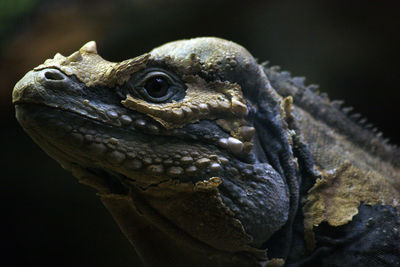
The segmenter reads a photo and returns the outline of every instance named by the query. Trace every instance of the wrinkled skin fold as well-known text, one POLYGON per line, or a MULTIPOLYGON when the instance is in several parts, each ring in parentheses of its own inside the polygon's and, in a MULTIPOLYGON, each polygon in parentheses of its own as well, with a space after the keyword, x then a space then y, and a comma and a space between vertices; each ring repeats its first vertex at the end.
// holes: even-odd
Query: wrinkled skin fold
MULTIPOLYGON (((89 42, 76 52, 67 57, 58 54, 26 74, 15 86, 13 96, 18 121, 35 142, 83 183, 96 188, 102 201, 147 266, 237 266, 294 265, 319 262, 318 254, 313 253, 320 245, 333 247, 319 241, 326 227, 347 226, 358 213, 359 205, 380 205, 393 207, 397 205, 398 193, 387 180, 387 174, 395 180, 399 169, 381 164, 380 170, 371 170, 378 159, 373 158, 365 164, 354 160, 346 163, 346 170, 334 175, 318 156, 321 152, 308 145, 316 135, 307 129, 323 130, 317 127, 320 120, 296 107, 296 95, 280 84, 275 73, 260 66, 247 50, 232 42, 216 38, 195 38, 166 44, 138 57, 117 63, 107 61, 99 56, 94 42, 89 42), (338 215, 346 219, 334 224, 329 212, 329 201, 319 201, 327 196, 348 208, 338 215), (369 189, 355 197, 338 193, 354 185, 353 179, 368 175, 372 178, 359 184, 369 189), (334 179, 341 185, 332 193, 329 185, 334 179), (373 195, 374 189, 381 193, 379 197, 373 195), (272 87, 270 79, 280 88, 272 87)), ((340 154, 328 142, 325 147, 335 155, 340 154)), ((389 254, 382 259, 397 261, 396 256, 389 254)), ((397 212, 388 215, 396 225, 397 212)), ((374 212, 379 215, 384 209, 376 208, 374 212)), ((338 156, 334 160, 340 165, 342 159, 338 156)), ((364 223, 364 216, 356 219, 364 223)))

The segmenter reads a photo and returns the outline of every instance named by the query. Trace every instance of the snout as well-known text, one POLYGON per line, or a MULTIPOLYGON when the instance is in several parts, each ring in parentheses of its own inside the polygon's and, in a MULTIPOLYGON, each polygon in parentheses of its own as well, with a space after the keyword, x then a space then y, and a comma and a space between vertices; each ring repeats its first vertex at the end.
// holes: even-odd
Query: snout
POLYGON ((13 90, 12 97, 13 104, 30 103, 44 104, 47 98, 46 96, 51 92, 48 91, 61 90, 71 88, 71 84, 73 83, 72 79, 57 69, 50 68, 52 69, 45 69, 37 71, 31 71, 26 74, 15 86, 13 90))

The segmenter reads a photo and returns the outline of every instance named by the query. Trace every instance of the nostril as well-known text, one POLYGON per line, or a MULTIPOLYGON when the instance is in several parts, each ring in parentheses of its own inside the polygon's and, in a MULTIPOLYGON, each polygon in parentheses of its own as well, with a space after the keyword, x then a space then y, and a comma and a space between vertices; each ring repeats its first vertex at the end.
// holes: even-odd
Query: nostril
POLYGON ((44 75, 47 80, 63 80, 64 78, 64 77, 61 73, 54 71, 46 71, 44 75))

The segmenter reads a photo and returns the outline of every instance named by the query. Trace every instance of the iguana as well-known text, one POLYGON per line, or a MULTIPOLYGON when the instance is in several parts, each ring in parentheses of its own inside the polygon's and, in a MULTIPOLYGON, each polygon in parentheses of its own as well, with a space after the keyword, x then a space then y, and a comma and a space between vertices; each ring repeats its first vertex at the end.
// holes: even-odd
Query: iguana
POLYGON ((349 116, 339 101, 331 101, 313 85, 305 86, 303 78, 292 78, 289 73, 257 62, 244 47, 226 40, 208 37, 167 43, 143 55, 117 63, 107 61, 98 55, 95 42, 91 41, 68 57, 57 54, 26 74, 14 87, 13 96, 18 121, 35 142, 82 183, 97 189, 100 198, 147 266, 400 266, 400 225, 399 208, 400 150, 358 121, 358 115, 349 116))

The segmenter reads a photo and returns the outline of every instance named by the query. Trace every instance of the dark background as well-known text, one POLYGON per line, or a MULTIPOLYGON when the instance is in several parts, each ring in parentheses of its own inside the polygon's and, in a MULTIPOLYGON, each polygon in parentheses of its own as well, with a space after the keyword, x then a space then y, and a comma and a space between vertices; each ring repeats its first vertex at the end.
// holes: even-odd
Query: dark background
POLYGON ((118 61, 136 56, 168 41, 199 36, 217 36, 232 40, 244 46, 261 61, 267 60, 296 76, 307 76, 307 82, 319 84, 322 91, 327 92, 332 99, 342 99, 368 118, 395 143, 400 144, 399 129, 399 57, 398 53, 399 19, 398 11, 392 3, 387 1, 274 1, 173 1, 151 0, 76 1, 0 0, 0 83, 1 149, 3 156, 1 161, 0 200, 1 215, 0 250, 0 266, 134 266, 138 264, 134 251, 91 189, 80 184, 35 145, 17 124, 11 102, 11 93, 13 86, 26 72, 58 52, 68 56, 89 40, 97 40, 99 53, 107 60, 118 61))

